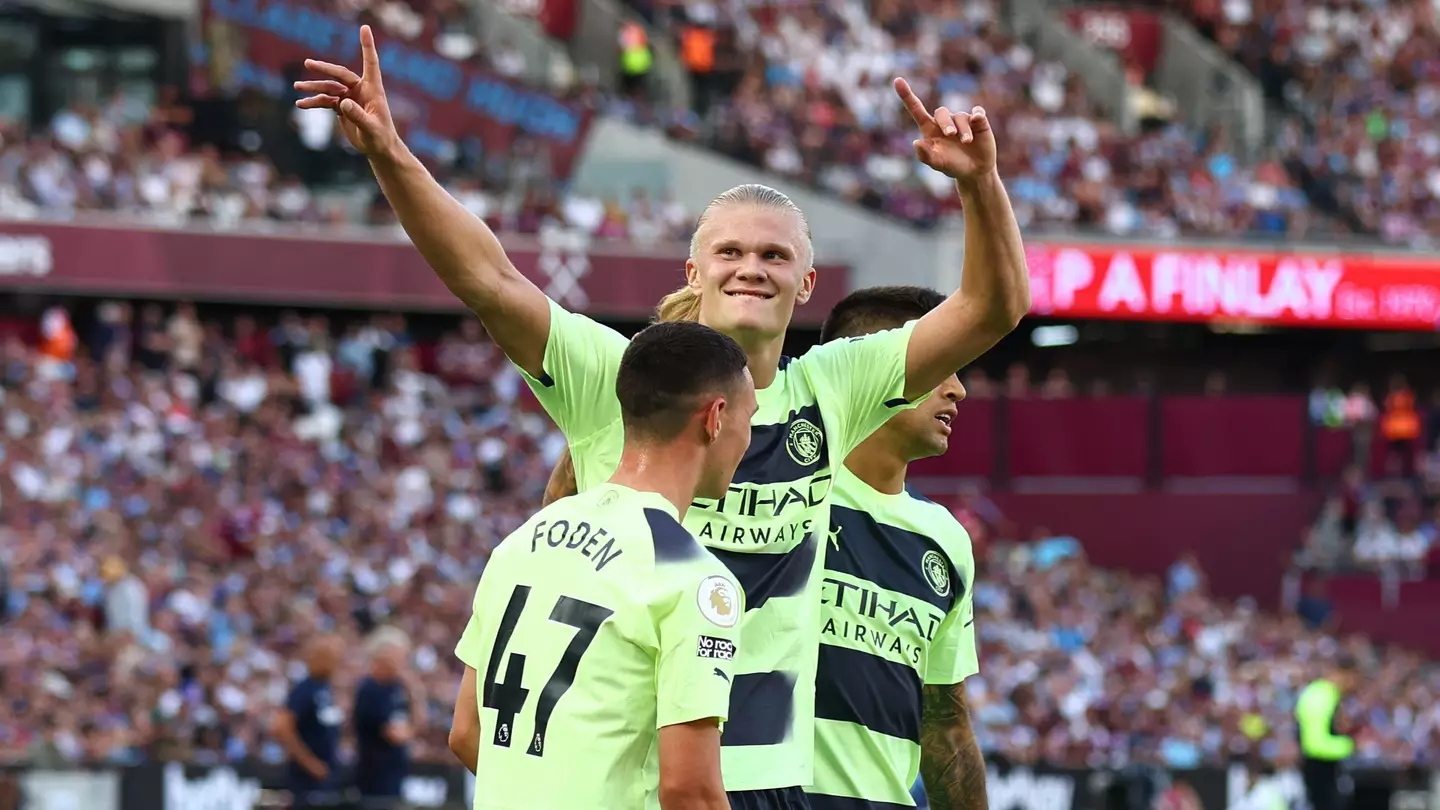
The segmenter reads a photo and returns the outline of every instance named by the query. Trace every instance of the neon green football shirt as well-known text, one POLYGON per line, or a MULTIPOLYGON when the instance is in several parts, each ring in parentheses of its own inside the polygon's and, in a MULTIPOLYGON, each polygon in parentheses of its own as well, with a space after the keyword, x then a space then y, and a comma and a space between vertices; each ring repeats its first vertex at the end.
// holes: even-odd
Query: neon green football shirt
POLYGON ((677 520, 677 509, 660 495, 607 484, 549 505, 496 547, 477 586, 472 616, 456 648, 456 656, 476 670, 481 732, 475 810, 629 810, 658 807, 658 728, 727 714, 744 597, 733 577, 677 520))
POLYGON ((817 682, 815 783, 807 788, 813 810, 858 810, 915 806, 909 791, 919 771, 922 685, 954 685, 979 671, 973 625, 973 552, 969 535, 948 509, 909 492, 880 494, 843 467, 837 476, 824 581, 823 620, 817 682))
MULTIPOLYGON (((811 782, 814 748, 815 666, 819 648, 820 594, 833 474, 852 449, 905 406, 905 357, 914 322, 901 328, 817 346, 799 358, 783 358, 773 384, 756 392, 759 408, 752 420, 752 440, 726 497, 717 501, 697 501, 685 515, 685 526, 729 568, 745 592, 747 604, 729 716, 722 742, 722 763, 727 791, 741 791, 804 786, 811 782)), ((569 441, 580 492, 610 478, 620 458, 624 435, 614 385, 627 340, 613 330, 553 304, 542 378, 526 380, 569 441)))

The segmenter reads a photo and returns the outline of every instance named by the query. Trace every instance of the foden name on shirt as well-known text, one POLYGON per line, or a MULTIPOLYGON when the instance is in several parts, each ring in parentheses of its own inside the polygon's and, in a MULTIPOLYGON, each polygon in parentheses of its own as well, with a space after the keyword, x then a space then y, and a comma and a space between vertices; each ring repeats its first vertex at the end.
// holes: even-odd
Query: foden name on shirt
POLYGON ((566 520, 537 522, 532 535, 532 553, 547 548, 577 552, 594 563, 594 568, 598 572, 624 552, 616 546, 616 537, 604 527, 593 527, 590 523, 583 521, 573 524, 566 520))

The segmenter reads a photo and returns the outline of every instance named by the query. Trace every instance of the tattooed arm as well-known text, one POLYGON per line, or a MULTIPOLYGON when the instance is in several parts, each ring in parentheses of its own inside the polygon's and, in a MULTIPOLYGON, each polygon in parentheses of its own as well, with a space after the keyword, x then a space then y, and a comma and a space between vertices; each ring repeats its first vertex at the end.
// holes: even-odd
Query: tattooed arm
POLYGON ((542 506, 547 506, 557 500, 577 493, 578 488, 572 459, 568 447, 563 453, 552 472, 543 496, 542 506))
POLYGON ((963 682, 951 685, 924 685, 921 729, 921 758, 920 771, 931 810, 988 810, 985 780, 986 768, 970 719, 963 682))

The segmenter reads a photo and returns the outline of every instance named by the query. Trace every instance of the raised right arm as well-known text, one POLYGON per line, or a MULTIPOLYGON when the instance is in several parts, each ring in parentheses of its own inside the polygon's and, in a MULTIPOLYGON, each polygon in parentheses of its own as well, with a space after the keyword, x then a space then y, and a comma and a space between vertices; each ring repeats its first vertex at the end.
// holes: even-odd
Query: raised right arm
POLYGON ((326 78, 295 82, 296 90, 311 94, 295 103, 300 108, 336 110, 343 133, 368 159, 381 188, 410 239, 446 287, 480 317, 495 342, 517 366, 535 378, 540 378, 551 322, 548 298, 512 265, 495 235, 441 186, 403 142, 392 119, 382 81, 378 53, 370 26, 362 26, 359 34, 363 67, 360 76, 346 66, 306 59, 306 68, 326 78))
POLYGON ((549 302, 543 292, 513 266, 498 239, 485 223, 462 206, 433 177, 397 136, 391 147, 370 158, 370 164, 384 194, 412 242, 445 286, 480 318, 491 337, 508 358, 533 378, 544 376, 543 362, 550 324, 549 302))

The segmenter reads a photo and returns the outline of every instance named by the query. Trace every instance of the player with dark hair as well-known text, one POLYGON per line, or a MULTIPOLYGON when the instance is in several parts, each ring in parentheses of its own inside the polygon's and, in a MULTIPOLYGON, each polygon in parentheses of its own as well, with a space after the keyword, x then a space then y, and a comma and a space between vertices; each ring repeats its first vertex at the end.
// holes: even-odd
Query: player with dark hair
MULTIPOLYGON (((929 112, 905 79, 895 79, 894 90, 919 131, 913 145, 918 161, 954 179, 965 214, 965 249, 960 288, 929 314, 900 328, 818 347, 799 358, 781 359, 784 338, 796 307, 809 301, 817 280, 810 228, 802 211, 783 193, 761 185, 744 184, 718 195, 700 216, 675 308, 735 339, 744 349, 759 396, 754 443, 725 497, 701 499, 686 515, 688 527, 727 564, 746 590, 748 609, 723 754, 726 783, 737 809, 804 807, 814 759, 814 689, 822 571, 831 481, 845 457, 888 418, 918 401, 1012 330, 1029 308, 1028 272, 1019 227, 996 169, 996 139, 984 110, 929 112)), ((347 139, 368 158, 379 184, 414 245, 445 285, 473 310, 567 437, 581 493, 608 481, 620 461, 626 433, 613 385, 627 341, 617 333, 552 301, 516 268, 493 233, 443 189, 402 142, 390 114, 372 31, 361 27, 362 72, 310 59, 305 65, 322 78, 296 83, 302 108, 335 110, 347 139)))
MULTIPOLYGON (((816 759, 814 784, 807 788, 814 810, 873 810, 913 806, 910 789, 920 774, 932 809, 981 810, 986 807, 985 766, 969 717, 963 680, 978 671, 973 624, 973 555, 969 535, 948 510, 907 490, 906 475, 909 462, 944 453, 964 388, 953 374, 917 407, 896 415, 849 454, 836 476, 823 593, 823 619, 816 692, 816 759)), ((857 290, 835 306, 822 327, 821 343, 850 340, 921 318, 945 301, 940 293, 923 287, 889 286, 857 290)))
POLYGON ((538 810, 629 810, 644 807, 672 810, 730 810, 721 776, 719 723, 727 716, 744 595, 728 571, 680 522, 694 499, 722 497, 750 441, 750 421, 758 405, 743 350, 731 339, 697 323, 652 325, 635 336, 623 353, 614 383, 626 440, 617 469, 608 481, 543 509, 495 548, 478 585, 471 618, 455 651, 466 666, 449 739, 452 750, 477 776, 475 807, 538 810))

